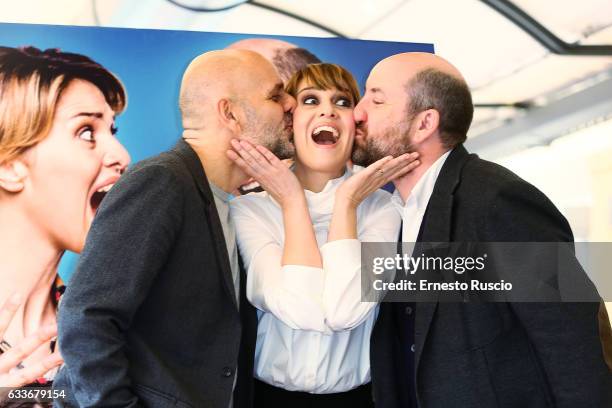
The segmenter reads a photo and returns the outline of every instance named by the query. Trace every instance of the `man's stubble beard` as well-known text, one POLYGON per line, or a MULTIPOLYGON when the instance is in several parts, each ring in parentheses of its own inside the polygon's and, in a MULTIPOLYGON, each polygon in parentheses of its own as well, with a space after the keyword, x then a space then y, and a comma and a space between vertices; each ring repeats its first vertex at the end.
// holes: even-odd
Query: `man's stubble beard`
POLYGON ((411 123, 407 121, 403 121, 398 125, 386 128, 380 135, 368 134, 367 127, 364 131, 366 135, 365 142, 365 146, 361 146, 355 141, 351 159, 354 164, 365 167, 387 156, 397 157, 405 153, 415 152, 415 148, 411 143, 410 131, 411 123))
POLYGON ((290 123, 291 113, 285 113, 282 123, 276 124, 267 123, 259 117, 253 108, 246 106, 245 109, 247 123, 244 128, 244 135, 253 142, 264 147, 274 154, 278 159, 282 160, 295 157, 295 147, 290 141, 291 135, 287 130, 287 124, 290 123))
POLYGON ((290 159, 295 156, 295 147, 293 143, 293 130, 291 126, 291 114, 286 112, 282 124, 276 127, 276 131, 269 135, 275 135, 270 142, 269 150, 280 160, 290 159))

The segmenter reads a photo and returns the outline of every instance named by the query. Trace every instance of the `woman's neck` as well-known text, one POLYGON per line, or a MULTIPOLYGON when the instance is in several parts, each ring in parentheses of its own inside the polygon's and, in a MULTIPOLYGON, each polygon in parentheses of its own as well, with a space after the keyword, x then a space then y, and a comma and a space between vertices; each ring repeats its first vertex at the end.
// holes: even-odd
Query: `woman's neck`
POLYGON ((295 174, 304 189, 317 193, 322 191, 329 180, 335 179, 341 177, 344 173, 346 168, 344 167, 335 171, 326 172, 324 171, 318 171, 307 168, 302 164, 296 160, 294 171, 295 174))
POLYGON ((45 239, 39 228, 30 221, 26 215, 14 208, 0 205, 0 224, 2 228, 0 235, 0 304, 4 303, 12 294, 17 293, 21 295, 22 302, 4 337, 12 344, 37 330, 41 325, 53 322, 55 318, 54 305, 50 295, 52 286, 56 280, 57 272, 57 267, 63 251, 52 244, 49 239, 45 239))

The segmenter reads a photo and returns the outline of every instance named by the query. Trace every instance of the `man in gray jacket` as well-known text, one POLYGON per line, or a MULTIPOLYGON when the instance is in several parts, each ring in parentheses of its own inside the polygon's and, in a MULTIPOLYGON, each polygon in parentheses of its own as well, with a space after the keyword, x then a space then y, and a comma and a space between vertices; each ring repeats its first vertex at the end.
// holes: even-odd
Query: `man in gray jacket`
POLYGON ((238 258, 232 223, 228 216, 228 195, 246 180, 247 176, 225 156, 232 139, 244 139, 266 146, 280 157, 292 155, 293 148, 289 141, 294 100, 284 92, 282 83, 273 66, 258 54, 250 51, 227 50, 206 53, 194 59, 183 76, 180 93, 183 135, 173 149, 139 163, 125 173, 104 199, 93 222, 80 262, 63 298, 59 313, 59 346, 66 363, 56 378, 54 388, 66 390, 66 399, 56 399, 56 406, 105 407, 246 407, 251 405, 253 359, 257 318, 244 293, 245 277, 238 258))

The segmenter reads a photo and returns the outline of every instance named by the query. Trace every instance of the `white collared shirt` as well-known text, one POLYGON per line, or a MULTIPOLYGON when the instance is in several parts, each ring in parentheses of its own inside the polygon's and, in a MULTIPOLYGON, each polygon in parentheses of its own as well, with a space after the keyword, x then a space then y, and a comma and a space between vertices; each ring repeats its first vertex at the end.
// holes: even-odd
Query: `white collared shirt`
POLYGON ((437 178, 450 152, 450 150, 436 160, 432 166, 424 173, 412 190, 405 203, 403 201, 397 189, 391 199, 392 204, 401 216, 402 222, 402 241, 408 243, 412 243, 416 242, 424 214, 434 189, 437 178))
POLYGON ((316 268, 299 265, 281 265, 284 240, 282 209, 266 192, 250 194, 232 200, 230 205, 236 228, 239 248, 247 269, 247 297, 258 310, 259 323, 255 359, 255 377, 271 385, 289 390, 316 393, 334 393, 347 391, 370 381, 369 342, 377 311, 374 303, 360 302, 361 242, 395 242, 399 232, 399 216, 391 204, 389 193, 381 190, 371 194, 357 209, 358 238, 327 242, 336 189, 352 173, 348 170, 342 177, 329 181, 321 192, 315 193, 306 190, 305 194, 324 268, 316 268), (333 331, 345 328, 350 330, 333 331))

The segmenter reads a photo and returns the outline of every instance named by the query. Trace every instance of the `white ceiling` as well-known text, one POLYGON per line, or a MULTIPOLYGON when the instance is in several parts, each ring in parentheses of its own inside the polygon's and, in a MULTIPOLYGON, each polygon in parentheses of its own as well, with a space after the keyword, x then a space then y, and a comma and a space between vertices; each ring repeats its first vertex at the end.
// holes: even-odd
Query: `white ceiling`
POLYGON ((553 3, 549 0, 513 0, 514 3, 543 24, 550 30, 566 42, 571 43, 576 41, 580 41, 585 37, 604 28, 610 27, 612 20, 612 5, 609 0, 591 0, 587 1, 563 0, 557 0, 553 3))

